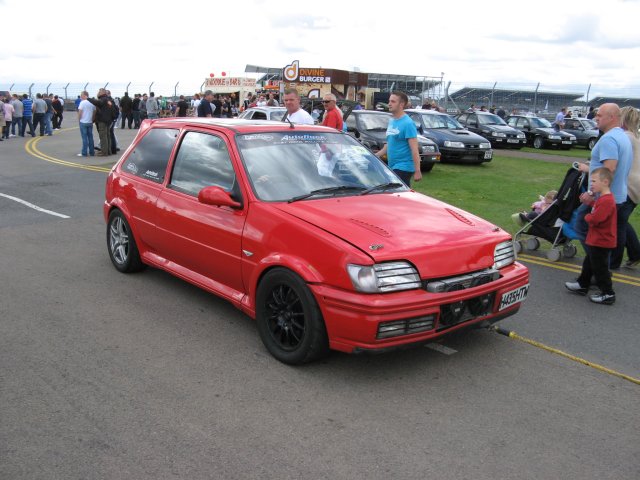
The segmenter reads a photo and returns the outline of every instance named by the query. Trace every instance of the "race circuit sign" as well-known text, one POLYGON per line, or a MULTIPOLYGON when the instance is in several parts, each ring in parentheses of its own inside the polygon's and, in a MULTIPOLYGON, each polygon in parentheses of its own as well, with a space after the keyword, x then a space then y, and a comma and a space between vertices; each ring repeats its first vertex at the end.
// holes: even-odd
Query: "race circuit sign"
POLYGON ((283 72, 283 79, 288 82, 313 83, 331 83, 332 74, 332 70, 320 68, 299 68, 299 60, 294 60, 291 64, 284 67, 283 72))

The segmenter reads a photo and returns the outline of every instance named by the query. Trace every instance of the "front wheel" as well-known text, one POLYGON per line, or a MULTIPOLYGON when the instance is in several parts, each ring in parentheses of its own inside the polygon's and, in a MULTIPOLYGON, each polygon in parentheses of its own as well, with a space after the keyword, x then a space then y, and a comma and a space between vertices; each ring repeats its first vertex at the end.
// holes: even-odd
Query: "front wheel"
POLYGON ((433 168, 434 167, 434 163, 425 163, 421 165, 421 172, 430 172, 433 168))
POLYGON ((302 278, 289 270, 282 268, 275 268, 267 273, 259 284, 256 296, 256 319, 258 331, 267 350, 278 360, 284 363, 294 365, 305 363, 326 355, 329 351, 327 333, 322 315, 314 297, 302 278))
POLYGON ((591 138, 588 143, 587 147, 589 150, 593 150, 597 141, 597 139, 595 138, 591 138))
POLYGON ((537 149, 541 149, 543 147, 544 143, 543 138, 540 136, 536 136, 533 141, 533 147, 537 149))
POLYGON ((123 213, 119 210, 113 210, 109 216, 106 233, 108 250, 111 261, 117 270, 123 273, 130 273, 139 271, 143 269, 144 265, 141 260, 137 246, 129 225, 123 213))

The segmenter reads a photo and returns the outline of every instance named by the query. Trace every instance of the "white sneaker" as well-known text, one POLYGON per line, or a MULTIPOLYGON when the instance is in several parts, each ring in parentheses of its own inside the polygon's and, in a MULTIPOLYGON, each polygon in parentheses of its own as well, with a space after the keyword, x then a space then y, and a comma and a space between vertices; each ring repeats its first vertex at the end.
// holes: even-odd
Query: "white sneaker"
POLYGON ((12 137, 16 137, 16 135, 12 134, 10 134, 9 137, 11 138, 12 137))

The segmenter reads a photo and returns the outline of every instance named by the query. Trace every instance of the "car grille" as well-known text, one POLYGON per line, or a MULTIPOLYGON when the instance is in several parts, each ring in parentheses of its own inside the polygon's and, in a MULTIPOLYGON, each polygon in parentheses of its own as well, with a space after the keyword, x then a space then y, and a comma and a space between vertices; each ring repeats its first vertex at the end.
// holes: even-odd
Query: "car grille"
POLYGON ((376 338, 381 339, 417 333, 434 329, 436 314, 402 320, 383 322, 379 323, 376 338))
POLYGON ((462 290, 490 283, 500 278, 500 274, 498 270, 491 268, 463 275, 457 276, 434 279, 430 279, 423 282, 423 288, 431 293, 442 293, 462 290))
POLYGON ((441 306, 440 311, 440 317, 438 331, 445 329, 450 327, 476 318, 485 316, 490 314, 494 303, 495 292, 487 294, 470 299, 457 302, 441 306))

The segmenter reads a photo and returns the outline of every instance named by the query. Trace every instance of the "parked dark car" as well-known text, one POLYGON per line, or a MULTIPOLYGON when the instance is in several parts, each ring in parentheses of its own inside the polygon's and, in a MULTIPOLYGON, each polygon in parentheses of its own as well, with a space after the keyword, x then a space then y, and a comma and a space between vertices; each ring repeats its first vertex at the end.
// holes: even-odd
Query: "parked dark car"
POLYGON ((419 133, 432 140, 437 144, 441 154, 441 162, 450 161, 466 163, 479 163, 491 161, 493 154, 490 142, 485 138, 467 130, 454 118, 449 115, 431 110, 411 109, 405 111, 415 123, 419 133))
POLYGON ((561 130, 559 131, 555 130, 548 120, 538 117, 533 116, 511 115, 506 120, 508 125, 521 131, 525 134, 528 144, 537 149, 545 147, 558 147, 564 149, 569 149, 577 143, 575 135, 570 134, 561 130))
POLYGON ((504 120, 497 115, 487 112, 477 111, 479 112, 466 112, 461 114, 456 117, 458 121, 470 131, 482 136, 490 141, 493 147, 508 147, 520 149, 525 146, 527 141, 524 133, 506 124, 504 120))
POLYGON ((596 125, 594 120, 583 118, 571 118, 569 119, 565 118, 565 125, 563 129, 566 132, 575 136, 577 141, 577 145, 583 146, 590 150, 592 150, 598 140, 600 133, 596 125))
MULTIPOLYGON (((365 146, 374 152, 383 148, 386 141, 386 132, 389 121, 392 116, 390 113, 372 110, 354 110, 345 115, 348 134, 356 139, 365 146)), ((418 135, 418 144, 420 153, 421 165, 421 171, 426 172, 431 171, 435 163, 440 161, 440 153, 436 143, 422 135, 418 135)))

